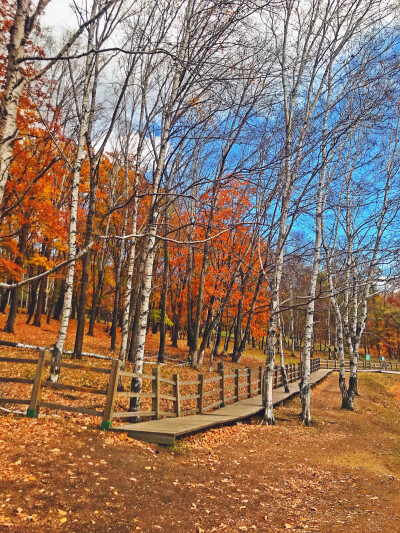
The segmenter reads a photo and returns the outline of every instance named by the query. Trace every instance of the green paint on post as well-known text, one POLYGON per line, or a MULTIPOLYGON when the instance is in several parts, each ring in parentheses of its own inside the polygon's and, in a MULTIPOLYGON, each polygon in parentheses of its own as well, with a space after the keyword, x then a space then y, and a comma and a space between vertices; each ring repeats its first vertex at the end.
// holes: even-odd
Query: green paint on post
POLYGON ((38 418, 38 413, 37 409, 32 409, 28 408, 27 411, 26 416, 32 418, 38 418))
POLYGON ((100 429, 103 430, 107 430, 111 428, 112 426, 112 421, 105 421, 104 419, 101 423, 101 425, 100 429))

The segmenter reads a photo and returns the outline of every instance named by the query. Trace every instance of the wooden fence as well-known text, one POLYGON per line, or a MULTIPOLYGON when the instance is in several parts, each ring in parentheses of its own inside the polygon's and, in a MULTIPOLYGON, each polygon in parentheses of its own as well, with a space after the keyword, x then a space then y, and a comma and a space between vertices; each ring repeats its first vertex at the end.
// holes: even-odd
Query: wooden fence
MULTIPOLYGON (((1 357, 0 362, 6 362, 8 363, 19 364, 38 365, 38 359, 26 358, 5 357, 1 357)), ((0 383, 13 383, 28 384, 34 385, 34 379, 32 378, 10 377, 0 377, 0 383)), ((28 398, 15 398, 1 397, 0 395, 0 404, 10 404, 8 403, 16 404, 29 405, 31 400, 28 398)))
MULTIPOLYGON (((400 362, 378 361, 373 361, 359 360, 358 365, 358 369, 363 370, 376 370, 378 371, 383 370, 387 370, 400 371, 400 362)), ((340 370, 340 360, 328 360, 321 359, 321 368, 340 370)), ((350 361, 345 359, 345 370, 350 372, 350 361)))
MULTIPOLYGON (((220 362, 217 376, 208 377, 204 374, 198 374, 196 379, 181 380, 179 374, 174 374, 171 379, 161 376, 161 366, 152 369, 152 374, 142 374, 121 370, 121 361, 113 360, 108 368, 97 367, 75 363, 65 362, 57 363, 58 367, 105 374, 109 376, 108 385, 103 388, 87 387, 63 383, 54 383, 45 379, 46 371, 52 364, 49 350, 40 350, 38 359, 27 359, 8 357, 0 357, 0 362, 36 365, 35 378, 0 377, 0 382, 32 384, 30 399, 0 398, 1 404, 28 404, 27 417, 37 417, 41 407, 56 410, 60 410, 102 417, 101 428, 106 429, 110 428, 114 419, 123 419, 127 418, 137 420, 144 417, 155 419, 163 417, 179 417, 197 413, 202 414, 216 408, 260 394, 262 390, 263 370, 261 366, 257 369, 248 368, 226 371, 220 362), (98 410, 90 407, 72 406, 42 400, 42 394, 45 389, 77 392, 105 396, 104 409, 98 410), (135 412, 129 411, 125 401, 132 398, 140 398, 142 406, 150 408, 135 412), (126 381, 136 377, 142 381, 141 392, 132 392, 126 381)), ((285 365, 289 383, 296 381, 301 377, 301 363, 285 365)), ((283 381, 280 368, 275 366, 273 378, 273 388, 281 387, 283 381)), ((312 359, 311 364, 311 372, 317 371, 321 366, 321 359, 312 359)))
MULTIPOLYGON (((262 390, 263 370, 261 366, 256 370, 251 368, 237 369, 230 373, 226 372, 222 364, 219 364, 218 376, 207 377, 203 374, 198 374, 197 379, 184 381, 180 379, 179 374, 174 374, 171 380, 161 376, 159 366, 153 368, 152 374, 139 374, 118 370, 115 374, 114 385, 109 384, 109 404, 110 408, 103 418, 102 428, 110 428, 114 419, 130 418, 135 420, 143 416, 158 419, 165 417, 178 417, 193 414, 202 414, 216 408, 260 394, 262 390), (132 398, 151 399, 151 409, 137 412, 114 410, 120 398, 132 398), (117 385, 120 378, 138 378, 148 383, 147 388, 143 382, 142 392, 118 391, 117 385)), ((301 378, 301 364, 286 364, 288 382, 291 383, 301 378)), ((279 367, 275 365, 273 379, 273 389, 279 388, 283 383, 283 378, 279 367)), ((317 371, 320 367, 320 359, 312 359, 311 364, 311 372, 317 371)))
MULTIPOLYGON (((80 413, 92 416, 98 416, 103 417, 104 413, 103 409, 100 411, 90 408, 79 406, 73 406, 43 401, 42 394, 44 389, 50 389, 62 391, 72 391, 97 395, 108 396, 108 391, 104 389, 92 387, 85 387, 73 384, 55 383, 45 380, 46 369, 52 366, 50 351, 40 349, 38 358, 34 359, 7 357, 0 357, 0 362, 6 362, 16 364, 25 364, 36 365, 36 370, 34 378, 4 377, 0 377, 0 383, 16 383, 31 384, 32 386, 30 397, 25 399, 0 397, 0 403, 5 404, 28 404, 27 416, 33 418, 37 418, 40 407, 58 410, 80 413)), ((74 363, 61 362, 56 365, 61 368, 76 369, 111 375, 114 364, 109 368, 104 368, 74 363)))

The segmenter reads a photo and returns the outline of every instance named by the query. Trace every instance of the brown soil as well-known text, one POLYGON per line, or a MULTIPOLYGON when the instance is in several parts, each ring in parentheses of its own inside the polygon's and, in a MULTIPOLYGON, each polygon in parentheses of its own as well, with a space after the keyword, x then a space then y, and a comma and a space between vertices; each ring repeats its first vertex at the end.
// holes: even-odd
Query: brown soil
POLYGON ((360 396, 357 400, 355 413, 339 410, 340 400, 337 388, 337 375, 332 375, 313 391, 312 405, 315 424, 310 428, 303 427, 298 420, 299 399, 277 409, 277 426, 241 425, 217 429, 181 441, 172 449, 158 447, 85 427, 76 422, 59 417, 46 417, 34 420, 14 415, 2 415, 0 427, 0 530, 18 532, 141 532, 173 532, 308 531, 400 532, 400 404, 393 391, 400 376, 364 375, 360 377, 360 396))

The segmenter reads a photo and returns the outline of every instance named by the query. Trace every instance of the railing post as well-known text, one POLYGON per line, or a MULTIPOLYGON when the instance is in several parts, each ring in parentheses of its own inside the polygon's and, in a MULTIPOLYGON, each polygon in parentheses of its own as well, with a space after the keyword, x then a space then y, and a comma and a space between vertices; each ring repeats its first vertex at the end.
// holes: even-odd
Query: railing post
POLYGON ((235 372, 235 387, 234 389, 235 401, 239 401, 239 369, 235 369, 234 374, 235 372))
POLYGON ((49 351, 40 349, 39 353, 38 360, 31 396, 30 403, 26 415, 31 418, 37 418, 39 409, 38 408, 38 403, 41 397, 41 384, 44 377, 45 372, 46 368, 45 362, 50 359, 50 355, 49 351))
POLYGON ((220 400, 221 402, 220 407, 224 407, 225 405, 225 371, 222 363, 219 367, 219 373, 221 377, 220 384, 220 400))
POLYGON ((154 418, 158 420, 160 417, 160 397, 159 399, 160 393, 160 368, 158 365, 152 369, 152 375, 156 378, 152 380, 152 392, 154 396, 152 399, 152 411, 155 412, 154 418))
POLYGON ((203 412, 203 401, 204 381, 204 375, 202 374, 198 374, 198 382, 199 380, 198 389, 198 394, 199 396, 197 400, 197 405, 199 413, 200 414, 204 413, 203 412))
POLYGON ((275 364, 274 369, 274 384, 275 382, 274 388, 277 389, 278 387, 278 368, 275 364))
POLYGON ((248 375, 247 374, 248 381, 248 398, 251 398, 252 386, 252 369, 250 367, 247 369, 248 375))
POLYGON ((174 387, 175 405, 175 412, 177 417, 180 417, 180 391, 179 374, 173 374, 173 379, 175 383, 174 387))
POLYGON ((111 365, 111 369, 109 381, 107 389, 107 393, 103 417, 101 424, 101 429, 105 430, 109 429, 112 425, 113 415, 114 411, 114 407, 118 384, 121 364, 121 361, 118 359, 114 359, 111 365))

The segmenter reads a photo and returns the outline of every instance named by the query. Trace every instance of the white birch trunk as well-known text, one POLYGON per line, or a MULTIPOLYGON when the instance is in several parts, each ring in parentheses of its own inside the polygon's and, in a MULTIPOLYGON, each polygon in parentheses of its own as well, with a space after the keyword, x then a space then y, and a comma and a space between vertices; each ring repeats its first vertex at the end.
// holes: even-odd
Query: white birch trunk
MULTIPOLYGON (((88 127, 90 106, 89 103, 91 90, 93 69, 94 64, 93 57, 88 56, 86 63, 86 70, 85 74, 81 115, 78 138, 76 155, 73 172, 70 207, 70 214, 68 240, 68 258, 71 262, 68 264, 65 285, 65 290, 63 306, 60 324, 56 342, 53 349, 52 359, 55 363, 61 360, 67 333, 72 306, 73 288, 77 249, 77 241, 76 239, 80 181, 82 164, 85 156, 85 135, 88 127)), ((57 382, 59 378, 60 367, 55 366, 51 366, 51 372, 49 378, 50 382, 57 382)), ((91 49, 93 43, 94 29, 93 24, 89 32, 87 50, 91 49)), ((94 2, 93 11, 96 9, 97 2, 94 2)))
POLYGON ((14 21, 10 33, 10 41, 8 48, 7 68, 5 74, 3 94, 0 103, 0 207, 3 202, 4 192, 9 176, 9 169, 13 156, 13 149, 15 140, 18 134, 17 120, 17 116, 20 98, 22 94, 26 83, 21 71, 21 65, 20 60, 25 56, 25 25, 28 17, 30 0, 21 0, 17 5, 14 21))
MULTIPOLYGON (((157 212, 155 207, 160 184, 164 169, 166 154, 166 150, 170 132, 173 109, 178 95, 179 85, 182 72, 182 62, 184 58, 189 40, 190 22, 193 10, 194 0, 189 0, 186 10, 183 32, 184 32, 176 63, 169 100, 165 114, 163 130, 161 134, 160 147, 152 187, 153 192, 150 209, 150 220, 148 226, 148 233, 143 252, 143 257, 144 263, 142 289, 140 309, 138 338, 136 353, 134 359, 134 372, 141 374, 143 370, 148 315, 149 311, 149 303, 152 286, 152 278, 159 213, 157 212)), ((142 389, 142 378, 133 378, 131 386, 132 392, 140 392, 142 389)), ((140 398, 132 398, 130 404, 130 411, 136 411, 140 410, 140 398)))

